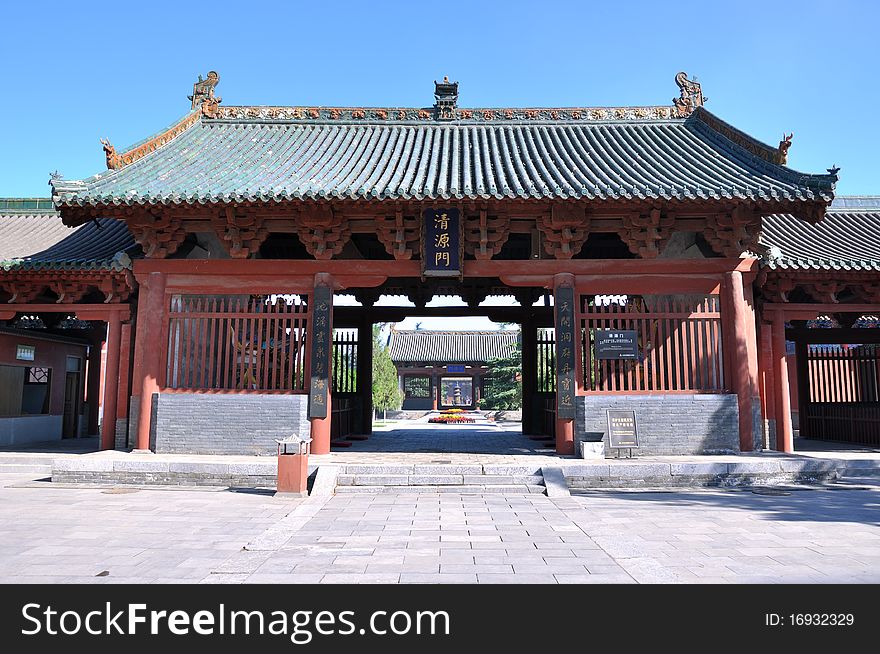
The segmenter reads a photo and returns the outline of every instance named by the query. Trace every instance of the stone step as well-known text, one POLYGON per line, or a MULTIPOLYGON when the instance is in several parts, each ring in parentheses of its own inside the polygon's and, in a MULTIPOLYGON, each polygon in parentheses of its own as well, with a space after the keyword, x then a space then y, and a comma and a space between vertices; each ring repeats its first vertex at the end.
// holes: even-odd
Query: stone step
POLYGON ((418 486, 459 486, 532 485, 543 485, 543 477, 539 475, 493 475, 463 474, 402 475, 350 474, 340 474, 337 478, 337 485, 342 486, 386 486, 395 487, 418 486))
POLYGON ((543 494, 546 490, 543 485, 527 484, 464 485, 433 485, 399 486, 336 486, 336 494, 356 494, 361 493, 365 494, 392 493, 442 493, 475 494, 543 494))
POLYGON ((25 473, 30 473, 51 475, 52 471, 52 464, 48 462, 43 464, 23 463, 0 463, 0 474, 25 473))
POLYGON ((56 457, 53 455, 44 455, 12 454, 0 454, 0 465, 11 464, 19 465, 23 464, 34 465, 46 465, 51 466, 56 457))

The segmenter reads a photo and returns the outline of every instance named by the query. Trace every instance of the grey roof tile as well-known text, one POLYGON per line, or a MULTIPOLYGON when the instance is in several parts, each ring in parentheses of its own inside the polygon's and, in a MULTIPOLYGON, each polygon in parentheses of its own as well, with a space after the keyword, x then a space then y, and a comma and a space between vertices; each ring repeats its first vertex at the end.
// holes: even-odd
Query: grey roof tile
POLYGON ((769 147, 742 136, 738 144, 709 125, 722 123, 702 109, 685 119, 630 118, 619 120, 476 119, 445 122, 405 120, 332 120, 319 111, 315 120, 262 118, 264 108, 242 108, 239 118, 201 119, 164 145, 128 165, 81 180, 52 180, 53 198, 59 207, 250 201, 286 201, 294 199, 507 199, 721 198, 803 200, 831 200, 836 175, 803 175, 766 159, 769 147))
POLYGON ((118 269, 128 266, 126 257, 119 255, 134 248, 134 241, 124 222, 109 218, 104 218, 72 228, 65 226, 48 199, 32 200, 10 199, 0 199, 0 270, 118 269))
POLYGON ((836 197, 823 219, 814 226, 787 214, 767 216, 764 221, 762 239, 764 245, 775 249, 764 261, 764 266, 773 269, 879 271, 880 267, 880 196, 836 197))
POLYGON ((515 349, 519 335, 519 331, 459 331, 405 330, 392 332, 390 344, 390 355, 393 362, 400 363, 445 363, 486 362, 493 358, 509 357, 515 349))

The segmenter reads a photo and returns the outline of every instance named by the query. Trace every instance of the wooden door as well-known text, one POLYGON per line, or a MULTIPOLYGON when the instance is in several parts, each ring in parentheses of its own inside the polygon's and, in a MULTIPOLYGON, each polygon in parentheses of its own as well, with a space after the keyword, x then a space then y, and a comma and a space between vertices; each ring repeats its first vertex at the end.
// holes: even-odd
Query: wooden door
POLYGON ((65 379, 65 387, 64 406, 62 428, 62 438, 74 438, 78 436, 78 421, 82 399, 81 394, 80 373, 76 372, 67 372, 65 379))

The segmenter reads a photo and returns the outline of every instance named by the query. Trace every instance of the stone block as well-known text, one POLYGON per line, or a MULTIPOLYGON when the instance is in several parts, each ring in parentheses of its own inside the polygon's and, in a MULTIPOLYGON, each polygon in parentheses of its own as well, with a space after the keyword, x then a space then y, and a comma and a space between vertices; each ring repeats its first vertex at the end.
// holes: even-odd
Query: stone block
POLYGON ((671 477, 671 468, 670 464, 653 463, 639 463, 621 462, 610 465, 611 472, 610 473, 612 477, 639 479, 663 479, 671 477))
POLYGON ((196 462, 179 461, 177 462, 171 461, 169 468, 169 473, 193 473, 205 475, 229 475, 229 463, 217 463, 200 461, 196 462))
POLYGON ((55 459, 52 465, 53 471, 83 471, 106 472, 112 472, 114 467, 114 460, 108 457, 83 455, 85 456, 81 456, 55 459))
POLYGON ((354 486, 403 486, 408 485, 408 476, 404 475, 355 475, 354 486))
POLYGON ((449 464, 417 464, 413 466, 413 475, 478 475, 482 473, 482 465, 478 464, 463 465, 449 464))
POLYGON ((464 483, 463 475, 410 475, 408 484, 413 486, 432 485, 460 485, 464 483))
POLYGON ((674 463, 670 464, 671 472, 671 476, 719 475, 726 475, 728 471, 728 466, 726 463, 714 462, 696 462, 694 463, 674 463))
POLYGON ((610 471, 611 467, 609 464, 600 464, 578 464, 566 465, 562 467, 564 475, 568 478, 573 477, 609 477, 611 473, 610 471))
POLYGON ((758 474, 768 474, 781 473, 782 471, 780 460, 763 460, 752 459, 727 464, 729 474, 743 474, 747 475, 758 474))
POLYGON ((277 476, 277 461, 274 457, 264 462, 232 462, 228 464, 228 473, 234 475, 258 475, 277 476))
POLYGON ((128 459, 114 460, 113 467, 113 471, 130 472, 169 472, 169 462, 161 460, 151 460, 140 457, 128 459))
POLYGON ((581 458, 588 459, 604 460, 605 456, 605 445, 604 441, 585 441, 587 440, 581 442, 581 458))
POLYGON ((375 464, 371 465, 363 464, 350 464, 345 466, 341 472, 345 474, 362 475, 408 475, 413 473, 413 465, 385 464, 375 464))
POLYGON ((541 466, 536 464, 534 465, 516 465, 494 464, 484 464, 482 467, 484 475, 536 475, 541 474, 541 466))

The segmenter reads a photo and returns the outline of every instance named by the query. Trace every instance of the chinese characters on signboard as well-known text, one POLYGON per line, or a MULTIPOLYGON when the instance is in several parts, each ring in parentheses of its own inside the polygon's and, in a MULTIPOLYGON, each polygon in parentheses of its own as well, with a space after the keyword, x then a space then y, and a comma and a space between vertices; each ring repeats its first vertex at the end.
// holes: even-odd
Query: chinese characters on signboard
POLYGON ((328 413, 330 352, 332 347, 332 322, 331 318, 332 300, 332 290, 325 286, 317 286, 314 291, 313 298, 311 348, 311 365, 308 418, 326 418, 328 413))
POLYGON ((427 277, 462 277, 462 241, 460 216, 458 208, 448 209, 426 209, 423 213, 423 221, 422 276, 427 277))
POLYGON ((608 409, 607 414, 609 444, 611 448, 639 448, 639 443, 634 410, 626 410, 608 409))
POLYGON ((596 329, 595 334, 595 355, 597 359, 610 359, 614 360, 625 359, 638 359, 639 355, 637 330, 601 329, 596 329))
POLYGON ((557 419, 575 419, 575 333, 574 306, 574 290, 569 287, 558 287, 555 292, 556 348, 557 386, 557 419))

